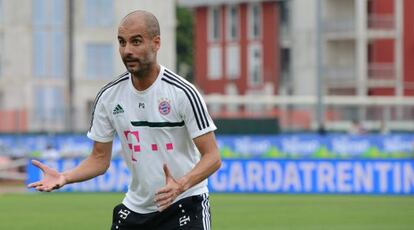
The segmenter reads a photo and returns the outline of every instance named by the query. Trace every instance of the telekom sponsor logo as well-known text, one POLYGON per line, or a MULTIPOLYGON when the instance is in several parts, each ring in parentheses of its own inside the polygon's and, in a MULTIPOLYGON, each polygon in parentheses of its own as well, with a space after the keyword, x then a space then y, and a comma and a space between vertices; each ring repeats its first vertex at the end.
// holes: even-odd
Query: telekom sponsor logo
POLYGON ((137 131, 131 131, 127 130, 123 132, 125 133, 124 134, 126 139, 127 140, 129 149, 133 151, 133 153, 131 155, 131 160, 133 161, 137 161, 133 154, 134 152, 137 153, 141 151, 141 148, 139 144, 135 144, 131 143, 129 137, 131 136, 135 138, 136 142, 137 143, 140 141, 139 138, 139 132, 137 131))
MULTIPOLYGON (((127 141, 129 149, 131 150, 131 160, 133 161, 137 161, 137 160, 134 155, 134 153, 138 153, 142 151, 141 146, 139 143, 140 141, 139 131, 134 131, 126 130, 125 132, 124 130, 124 135, 127 141)), ((150 144, 149 147, 153 152, 156 152, 160 150, 158 144, 154 143, 155 144, 150 144)), ((165 150, 170 151, 172 151, 174 148, 173 143, 169 143, 171 142, 165 144, 165 150)))

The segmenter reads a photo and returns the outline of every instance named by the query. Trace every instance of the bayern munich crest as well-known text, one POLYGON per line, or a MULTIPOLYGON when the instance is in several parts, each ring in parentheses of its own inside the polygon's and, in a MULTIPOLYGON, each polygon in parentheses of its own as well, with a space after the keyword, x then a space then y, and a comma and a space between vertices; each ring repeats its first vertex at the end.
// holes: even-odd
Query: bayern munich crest
POLYGON ((171 109, 171 107, 170 103, 168 99, 161 99, 161 100, 158 107, 159 111, 162 115, 166 115, 170 113, 171 109))

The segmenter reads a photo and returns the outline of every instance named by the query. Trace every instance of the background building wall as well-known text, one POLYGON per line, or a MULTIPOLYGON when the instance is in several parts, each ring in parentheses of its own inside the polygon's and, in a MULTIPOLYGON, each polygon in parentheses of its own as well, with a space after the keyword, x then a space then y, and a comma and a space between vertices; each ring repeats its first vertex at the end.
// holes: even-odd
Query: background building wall
POLYGON ((2 49, 0 59, 0 131, 12 131, 18 129, 29 131, 87 131, 91 106, 97 93, 104 85, 112 80, 118 75, 126 71, 118 52, 117 28, 122 18, 128 13, 134 10, 140 9, 152 12, 159 20, 161 32, 161 48, 158 54, 159 63, 175 71, 176 56, 175 49, 175 2, 158 0, 153 1, 145 0, 130 1, 126 5, 124 1, 106 0, 74 0, 73 23, 73 123, 69 122, 69 68, 68 64, 69 52, 68 1, 60 0, 17 0, 13 1, 1 0, 2 8, 0 26, 0 42, 2 49))
POLYGON ((212 1, 200 0, 196 1, 180 0, 179 3, 194 10, 195 26, 195 75, 196 83, 207 95, 211 94, 210 106, 214 114, 224 115, 216 112, 236 111, 242 111, 246 108, 253 107, 264 117, 268 115, 265 108, 271 108, 271 116, 280 119, 282 127, 308 129, 317 127, 316 118, 323 116, 320 120, 330 127, 341 129, 350 125, 352 120, 366 121, 374 127, 386 120, 399 128, 408 126, 394 121, 411 119, 412 110, 404 98, 390 106, 379 105, 371 109, 368 101, 376 101, 373 97, 394 96, 408 96, 414 87, 412 60, 414 56, 412 50, 414 40, 410 21, 413 2, 405 0, 349 0, 291 0, 269 1, 250 0, 226 1, 218 0, 212 1), (221 32, 226 25, 228 18, 223 16, 223 11, 230 5, 238 5, 240 17, 240 37, 237 42, 240 48, 240 77, 234 79, 226 75, 229 63, 225 57, 227 49, 234 47, 234 43, 226 42, 225 33, 214 43, 210 42, 209 15, 212 8, 220 8, 221 32), (261 64, 265 81, 264 87, 249 84, 252 73, 249 69, 249 56, 254 45, 262 46, 263 59, 261 64), (249 38, 249 6, 260 3, 263 7, 262 25, 266 34, 259 39, 253 40, 249 38), (254 105, 247 97, 252 96, 259 98, 264 95, 275 95, 272 100, 264 98, 256 103, 268 103, 266 107, 254 105), (213 79, 208 75, 209 67, 220 65, 220 74, 213 79), (209 56, 209 47, 213 44, 221 50, 213 57, 209 56), (220 98, 228 95, 240 97, 228 97, 228 102, 222 104, 220 98), (327 102, 318 98, 327 98, 333 106, 318 106, 327 102), (397 104, 405 104, 403 109, 399 109, 397 104), (347 104, 340 104, 342 99, 346 100, 347 104), (289 99, 293 103, 284 103, 289 99), (265 14, 274 11, 274 14, 265 14))
POLYGON ((414 7, 414 1, 409 0, 405 0, 404 3, 404 11, 403 9, 404 15, 404 56, 403 60, 404 64, 404 76, 405 84, 404 95, 410 96, 414 96, 414 28, 412 22, 414 22, 414 15, 413 11, 414 7))
POLYGON ((292 63, 291 78, 293 82, 293 95, 315 95, 316 91, 316 54, 316 30, 317 32, 316 23, 316 0, 305 1, 295 0, 291 0, 291 41, 292 57, 291 59, 292 63))
POLYGON ((206 93, 216 93, 225 94, 230 85, 237 88, 237 94, 243 95, 255 91, 262 91, 266 85, 270 85, 278 91, 279 49, 279 37, 277 25, 279 22, 279 11, 277 7, 276 1, 246 1, 244 2, 216 2, 214 3, 206 2, 202 5, 197 6, 194 10, 195 28, 195 57, 196 61, 195 72, 195 77, 197 85, 206 93), (229 37, 229 7, 236 7, 238 17, 236 22, 237 32, 237 37, 233 39, 229 37), (259 34, 255 37, 251 37, 251 29, 252 17, 251 12, 253 6, 258 6, 259 10, 258 23, 259 34), (251 82, 252 68, 252 57, 255 53, 259 58, 259 80, 256 84, 251 82), (212 40, 211 35, 212 13, 213 9, 219 11, 218 16, 218 38, 212 40), (211 76, 210 70, 216 66, 217 76, 211 76), (238 66, 237 73, 231 73, 232 64, 238 66), (211 52, 218 52, 212 59, 211 52), (237 59, 235 63, 232 60, 237 59))
POLYGON ((24 123, 20 122, 20 116, 27 117, 23 108, 28 108, 30 105, 30 100, 32 91, 31 84, 32 55, 31 18, 31 2, 26 3, 24 0, 9 1, 1 0, 2 7, 0 27, 2 35, 0 38, 1 48, 1 58, 0 87, 2 112, 0 114, 2 118, 1 126, 10 131, 15 127, 17 129, 23 129, 27 128, 27 122, 24 123), (11 119, 7 122, 3 121, 5 117, 11 119), (27 7, 21 8, 21 5, 26 5, 27 7))

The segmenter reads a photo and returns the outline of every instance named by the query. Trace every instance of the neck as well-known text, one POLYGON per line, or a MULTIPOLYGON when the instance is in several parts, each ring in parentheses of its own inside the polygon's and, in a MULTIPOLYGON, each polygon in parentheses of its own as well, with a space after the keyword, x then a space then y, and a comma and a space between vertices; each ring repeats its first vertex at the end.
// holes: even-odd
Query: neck
POLYGON ((141 72, 137 73, 131 73, 132 77, 132 81, 133 85, 138 91, 142 91, 148 89, 155 81, 160 71, 160 66, 157 64, 155 64, 152 66, 146 71, 141 72))

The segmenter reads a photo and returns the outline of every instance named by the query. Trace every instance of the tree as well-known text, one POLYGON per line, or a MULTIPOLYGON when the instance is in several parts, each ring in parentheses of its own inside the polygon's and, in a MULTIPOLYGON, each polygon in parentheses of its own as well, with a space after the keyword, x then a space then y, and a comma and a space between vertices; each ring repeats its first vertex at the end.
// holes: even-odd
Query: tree
POLYGON ((184 77, 191 81, 193 80, 193 15, 191 10, 187 8, 181 7, 177 7, 176 10, 177 19, 176 38, 177 68, 179 74, 184 77))

